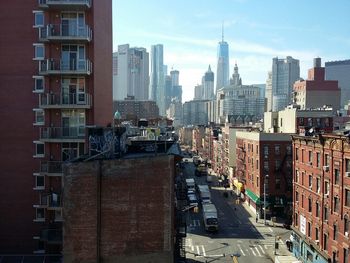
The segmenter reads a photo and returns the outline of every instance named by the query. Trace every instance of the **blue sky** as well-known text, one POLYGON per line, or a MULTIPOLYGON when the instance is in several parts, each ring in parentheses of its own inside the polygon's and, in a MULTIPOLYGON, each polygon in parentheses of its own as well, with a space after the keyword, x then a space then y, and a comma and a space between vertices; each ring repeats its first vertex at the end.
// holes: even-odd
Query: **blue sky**
POLYGON ((301 76, 306 78, 308 69, 312 66, 312 58, 321 56, 322 62, 335 60, 350 59, 350 0, 268 0, 264 1, 258 0, 179 0, 175 1, 159 0, 113 0, 113 50, 117 51, 117 45, 129 43, 133 47, 144 47, 150 52, 150 46, 156 44, 164 44, 164 63, 168 65, 168 70, 172 68, 180 70, 180 83, 183 87, 183 100, 187 101, 193 99, 194 87, 199 82, 210 64, 213 71, 216 72, 217 54, 217 45, 221 38, 221 27, 224 20, 225 38, 229 45, 230 57, 230 74, 236 61, 244 84, 265 83, 273 57, 284 57, 289 55, 300 60, 301 76))

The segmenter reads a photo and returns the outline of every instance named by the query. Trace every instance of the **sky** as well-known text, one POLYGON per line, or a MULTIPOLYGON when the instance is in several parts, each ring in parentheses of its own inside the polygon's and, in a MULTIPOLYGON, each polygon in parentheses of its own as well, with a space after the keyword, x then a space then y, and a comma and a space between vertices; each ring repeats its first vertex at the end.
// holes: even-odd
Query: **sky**
POLYGON ((308 69, 312 67, 314 57, 322 57, 322 65, 326 61, 350 59, 350 0, 344 0, 232 0, 179 0, 175 1, 161 0, 113 0, 113 51, 117 51, 118 45, 128 44, 132 47, 145 47, 149 53, 151 45, 164 44, 164 64, 168 65, 168 72, 172 69, 180 71, 179 81, 183 89, 183 101, 192 100, 194 95, 194 86, 200 83, 202 78, 210 63, 212 71, 216 74, 217 62, 217 47, 222 35, 222 24, 224 24, 224 40, 229 43, 230 63, 230 75, 232 75, 234 64, 237 63, 243 84, 266 84, 267 72, 271 69, 273 57, 283 58, 289 56, 300 60, 300 73, 302 78, 306 78, 308 69))

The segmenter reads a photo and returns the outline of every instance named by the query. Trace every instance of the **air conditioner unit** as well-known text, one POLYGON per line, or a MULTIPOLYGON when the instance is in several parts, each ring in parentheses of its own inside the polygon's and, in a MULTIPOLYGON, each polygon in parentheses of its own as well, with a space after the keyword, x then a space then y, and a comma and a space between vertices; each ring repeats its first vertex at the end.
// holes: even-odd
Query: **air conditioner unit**
POLYGON ((315 240, 315 242, 318 246, 319 244, 319 240, 315 240))
POLYGON ((325 165, 327 166, 323 166, 323 170, 326 172, 329 172, 329 165, 325 165))
POLYGON ((312 162, 310 160, 309 165, 312 165, 312 162))
POLYGON ((350 177, 350 172, 345 172, 346 177, 350 177))
POLYGON ((324 197, 327 198, 329 197, 329 194, 325 194, 324 197))
POLYGON ((345 232, 345 237, 349 237, 349 233, 347 232, 345 232))

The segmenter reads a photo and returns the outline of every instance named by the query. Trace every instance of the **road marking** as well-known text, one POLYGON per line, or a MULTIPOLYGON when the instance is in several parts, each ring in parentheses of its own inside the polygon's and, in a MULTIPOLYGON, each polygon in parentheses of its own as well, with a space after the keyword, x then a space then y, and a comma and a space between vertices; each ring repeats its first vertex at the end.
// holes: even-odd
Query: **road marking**
POLYGON ((258 248, 256 247, 254 247, 257 252, 259 257, 261 257, 262 256, 258 248))
POLYGON ((264 250, 261 245, 258 245, 258 246, 261 250, 263 254, 266 254, 264 250))
POLYGON ((269 247, 273 247, 273 245, 264 245, 265 249, 267 249, 268 251, 269 247))
POLYGON ((200 255, 199 246, 196 246, 197 254, 198 255, 200 255))
POLYGON ((201 245, 203 253, 204 258, 206 255, 206 253, 203 245, 201 245))
POLYGON ((256 256, 256 255, 253 248, 251 246, 250 249, 253 255, 256 256))
POLYGON ((239 248, 239 249, 243 256, 246 256, 240 245, 241 244, 237 244, 237 245, 239 248))
POLYGON ((283 241, 281 239, 279 240, 282 245, 284 245, 283 241))
POLYGON ((270 228, 272 227, 268 227, 269 231, 272 232, 274 231, 270 228))

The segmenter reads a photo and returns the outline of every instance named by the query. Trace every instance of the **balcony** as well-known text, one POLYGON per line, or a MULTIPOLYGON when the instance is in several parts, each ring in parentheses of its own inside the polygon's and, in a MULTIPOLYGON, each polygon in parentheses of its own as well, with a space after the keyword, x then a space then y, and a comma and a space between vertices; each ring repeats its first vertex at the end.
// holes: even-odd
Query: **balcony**
POLYGON ((62 230, 63 229, 45 229, 41 231, 40 236, 40 240, 49 244, 62 244, 63 239, 62 230))
POLYGON ((90 94, 86 93, 80 93, 60 94, 48 93, 46 94, 40 94, 39 100, 39 104, 40 108, 47 109, 90 109, 92 105, 92 97, 90 94))
POLYGON ((49 204, 49 199, 47 195, 45 194, 41 194, 39 198, 39 204, 36 204, 32 206, 35 208, 47 208, 49 204))
POLYGON ((49 176, 61 176, 63 175, 63 171, 62 166, 63 162, 57 161, 42 161, 40 165, 40 173, 49 176))
POLYGON ((76 26, 73 27, 67 24, 50 24, 45 27, 39 29, 39 39, 40 41, 63 42, 80 42, 78 43, 85 42, 90 42, 92 39, 92 31, 90 27, 86 25, 80 27, 76 26))
POLYGON ((75 10, 80 11, 85 10, 91 8, 92 0, 38 0, 38 2, 39 8, 48 9, 48 8, 52 9, 61 10, 75 10))
POLYGON ((77 127, 45 127, 40 129, 40 140, 43 142, 84 142, 85 140, 85 126, 81 126, 77 127))
POLYGON ((48 205, 47 209, 50 210, 60 210, 62 209, 62 205, 61 194, 51 193, 53 194, 48 195, 48 205))
POLYGON ((67 60, 46 59, 39 62, 39 74, 44 75, 90 75, 92 72, 92 64, 90 60, 86 59, 74 60, 75 59, 67 60))

